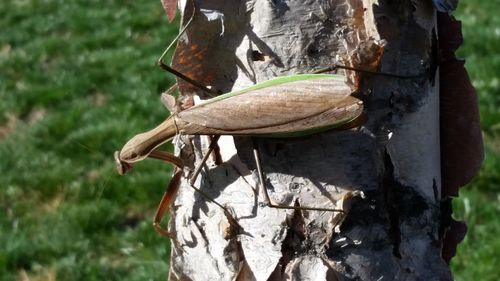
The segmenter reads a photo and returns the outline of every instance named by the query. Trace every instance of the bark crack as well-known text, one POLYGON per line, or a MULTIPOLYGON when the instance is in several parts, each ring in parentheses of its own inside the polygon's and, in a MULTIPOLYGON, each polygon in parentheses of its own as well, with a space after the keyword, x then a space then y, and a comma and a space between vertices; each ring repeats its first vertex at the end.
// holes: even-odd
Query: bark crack
POLYGON ((390 239, 393 246, 393 255, 398 258, 402 258, 399 249, 401 241, 400 218, 399 210, 396 195, 396 190, 399 186, 399 184, 394 178, 394 166, 391 158, 388 152, 386 150, 384 153, 384 169, 383 187, 384 191, 383 195, 386 208, 389 220, 389 229, 388 234, 390 239))
MULTIPOLYGON (((281 250, 282 256, 278 264, 281 265, 281 274, 284 274, 287 266, 297 255, 305 251, 305 247, 304 242, 307 236, 304 217, 303 216, 302 211, 295 211, 293 216, 287 224, 288 226, 288 230, 285 238, 283 241, 281 250)), ((295 204, 297 206, 299 205, 295 204)))

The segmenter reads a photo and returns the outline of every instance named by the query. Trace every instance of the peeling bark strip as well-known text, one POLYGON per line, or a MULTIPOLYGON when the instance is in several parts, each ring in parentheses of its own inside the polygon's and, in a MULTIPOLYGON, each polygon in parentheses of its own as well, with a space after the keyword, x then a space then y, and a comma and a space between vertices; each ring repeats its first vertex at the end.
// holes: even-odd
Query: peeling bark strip
MULTIPOLYGON (((451 275, 441 255, 441 175, 438 79, 434 79, 433 42, 436 27, 435 12, 431 1, 348 0, 272 1, 256 0, 250 1, 201 0, 185 6, 184 15, 196 14, 192 23, 178 45, 172 66, 192 78, 221 92, 240 89, 273 77, 299 73, 308 73, 337 63, 360 68, 416 77, 411 80, 348 72, 352 88, 365 103, 367 120, 361 128, 340 132, 328 132, 307 137, 290 139, 258 139, 266 181, 265 185, 276 203, 293 206, 310 206, 350 210, 347 214, 328 212, 280 210, 266 207, 257 192, 257 177, 249 138, 222 137, 219 144, 222 165, 208 165, 195 185, 230 210, 243 228, 238 234, 234 232, 220 208, 205 200, 184 183, 172 208, 170 228, 176 235, 172 242, 170 280, 452 280, 451 275)), ((207 145, 203 137, 178 140, 185 163, 198 162, 207 145)), ((179 87, 186 100, 203 93, 179 80, 179 87)))
MULTIPOLYGON (((479 108, 476 94, 462 61, 456 58, 455 52, 463 42, 461 31, 461 23, 448 14, 438 13, 439 54, 440 76, 440 103, 441 143, 442 191, 443 197, 458 197, 458 189, 471 181, 478 172, 484 157, 483 144, 479 116, 479 108)), ((457 245, 464 239, 467 229, 465 222, 453 220, 451 207, 446 216, 442 220, 443 258, 448 262, 455 256, 457 245)))
POLYGON ((479 108, 476 94, 464 66, 464 61, 456 58, 455 52, 463 42, 461 31, 461 23, 447 14, 438 13, 438 31, 440 40, 439 51, 441 112, 440 116, 441 122, 442 172, 443 196, 458 196, 458 188, 468 183, 478 172, 484 156, 482 135, 479 118, 479 108))

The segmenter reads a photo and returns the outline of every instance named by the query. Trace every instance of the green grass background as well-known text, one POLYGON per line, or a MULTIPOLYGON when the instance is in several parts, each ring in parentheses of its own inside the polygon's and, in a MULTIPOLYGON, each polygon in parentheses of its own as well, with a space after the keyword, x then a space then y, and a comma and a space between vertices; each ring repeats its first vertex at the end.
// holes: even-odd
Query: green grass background
MULTIPOLYGON (((0 280, 163 280, 167 277, 169 248, 168 242, 153 231, 151 221, 157 203, 169 178, 170 166, 153 161, 146 161, 137 166, 134 173, 122 178, 115 173, 112 155, 131 135, 163 120, 167 112, 159 102, 159 94, 174 81, 155 66, 156 58, 178 30, 176 26, 167 24, 159 1, 33 0, 2 0, 0 7, 0 280)), ((467 64, 480 98, 482 121, 486 144, 486 159, 480 174, 473 183, 461 190, 461 197, 454 202, 457 217, 467 220, 470 228, 468 235, 452 265, 457 280, 498 280, 500 264, 500 152, 500 54, 500 18, 495 15, 500 6, 500 0, 462 1, 456 16, 464 21, 465 44, 458 53, 468 60, 467 64)))

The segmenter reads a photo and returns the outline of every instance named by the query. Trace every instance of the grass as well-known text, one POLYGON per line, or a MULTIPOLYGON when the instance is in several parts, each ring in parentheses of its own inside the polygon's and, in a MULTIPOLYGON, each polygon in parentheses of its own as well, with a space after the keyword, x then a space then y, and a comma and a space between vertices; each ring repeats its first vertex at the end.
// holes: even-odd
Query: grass
MULTIPOLYGON (((152 231, 151 220, 158 200, 169 177, 169 166, 147 160, 136 167, 136 172, 124 177, 115 174, 112 152, 133 134, 161 121, 167 114, 158 101, 159 94, 173 82, 154 65, 158 55, 177 31, 176 26, 167 24, 159 1, 5 0, 0 5, 0 101, 0 211, 0 280, 158 280, 167 277, 169 248, 167 241, 152 231)), ((461 191, 461 198, 455 201, 456 216, 468 220, 470 231, 452 264, 457 280, 495 280, 499 265, 500 203, 500 101, 499 89, 500 55, 496 53, 500 48, 500 19, 493 14, 500 6, 499 0, 463 1, 457 14, 464 22, 465 44, 459 54, 468 60, 467 66, 478 90, 481 104, 482 124, 486 140, 487 156, 479 177, 461 191)))
POLYGON ((1 2, 0 32, 0 133, 3 137, 0 141, 0 207, 3 214, 0 219, 0 280, 51 280, 140 280, 163 279, 167 276, 169 248, 167 240, 158 236, 151 228, 151 219, 165 184, 169 180, 168 166, 151 161, 137 167, 137 172, 124 179, 116 174, 112 157, 113 151, 135 132, 143 130, 163 119, 166 113, 159 102, 159 93, 173 82, 155 66, 157 56, 177 30, 176 26, 167 24, 159 1, 10 1, 1 2))

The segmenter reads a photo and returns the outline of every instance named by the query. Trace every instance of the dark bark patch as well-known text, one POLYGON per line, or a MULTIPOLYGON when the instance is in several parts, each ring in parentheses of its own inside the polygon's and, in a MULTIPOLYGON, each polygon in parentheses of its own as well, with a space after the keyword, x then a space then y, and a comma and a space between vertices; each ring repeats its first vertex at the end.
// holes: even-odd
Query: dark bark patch
POLYGON ((265 61, 265 55, 262 53, 256 50, 252 50, 250 56, 252 61, 265 61))
MULTIPOLYGON (((378 206, 380 195, 379 191, 364 191, 364 196, 355 196, 351 198, 350 206, 349 210, 340 221, 340 233, 333 233, 325 251, 325 253, 331 260, 344 260, 353 249, 357 247, 353 240, 348 236, 350 231, 361 225, 365 226, 367 230, 372 228, 368 226, 374 226, 378 224, 383 224, 385 221, 384 217, 380 214, 380 209, 378 206)), ((368 242, 373 246, 372 250, 383 251, 387 246, 387 241, 377 238, 371 237, 367 239, 372 241, 368 242)))

